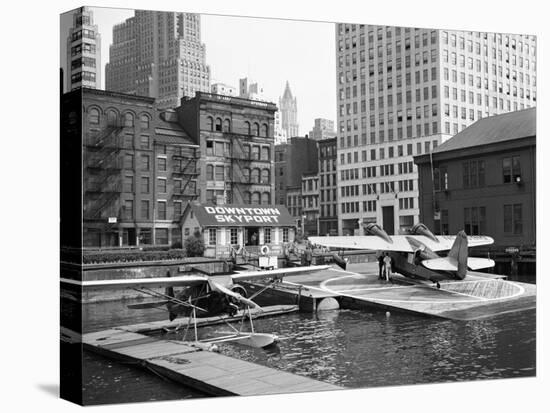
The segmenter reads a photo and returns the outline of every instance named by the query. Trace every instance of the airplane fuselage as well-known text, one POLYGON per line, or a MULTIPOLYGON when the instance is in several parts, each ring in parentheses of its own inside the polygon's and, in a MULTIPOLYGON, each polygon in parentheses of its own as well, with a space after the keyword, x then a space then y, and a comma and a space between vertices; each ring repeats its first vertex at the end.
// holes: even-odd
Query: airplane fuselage
MULTIPOLYGON (((398 252, 389 252, 389 254, 392 259, 392 263, 393 271, 410 278, 423 279, 435 282, 448 279, 455 279, 457 278, 453 272, 447 271, 434 271, 427 268, 422 265, 420 260, 414 257, 414 254, 398 252)), ((434 252, 433 254, 437 256, 434 252)))

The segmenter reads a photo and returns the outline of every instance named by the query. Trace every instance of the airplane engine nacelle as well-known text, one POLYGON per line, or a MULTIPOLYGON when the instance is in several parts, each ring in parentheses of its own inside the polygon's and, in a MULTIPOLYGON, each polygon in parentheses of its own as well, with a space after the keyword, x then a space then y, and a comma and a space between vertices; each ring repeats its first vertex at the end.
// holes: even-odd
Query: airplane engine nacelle
POLYGON ((435 236, 424 224, 420 223, 418 223, 411 228, 410 232, 415 235, 421 235, 425 236, 435 242, 439 242, 435 236))
POLYGON ((235 292, 241 295, 242 297, 247 298, 248 294, 246 289, 242 286, 238 284, 236 284, 232 286, 231 291, 235 292))
POLYGON ((391 244, 393 241, 384 230, 379 225, 372 223, 365 225, 365 230, 368 235, 374 235, 379 237, 383 239, 387 242, 391 244))

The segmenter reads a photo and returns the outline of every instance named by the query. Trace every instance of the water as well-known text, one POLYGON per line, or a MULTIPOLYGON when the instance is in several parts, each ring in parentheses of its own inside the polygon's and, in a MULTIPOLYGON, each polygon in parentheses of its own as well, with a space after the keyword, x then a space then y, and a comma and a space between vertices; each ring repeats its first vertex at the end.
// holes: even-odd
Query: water
MULTIPOLYGON (((506 314, 477 321, 456 321, 394 313, 387 316, 384 311, 341 310, 316 314, 296 313, 255 320, 255 331, 277 334, 282 340, 270 349, 253 349, 235 344, 220 344, 220 353, 334 384, 352 388, 536 376, 536 311, 532 310, 506 314)), ((189 388, 167 381, 131 365, 124 365, 86 352, 83 362, 84 372, 84 399, 89 404, 194 398, 205 396, 189 388)), ((88 332, 106 329, 119 325, 166 319, 166 313, 159 310, 130 310, 125 306, 137 300, 128 300, 83 305, 84 330, 88 332)), ((200 329, 201 336, 209 336, 229 329, 223 325, 200 329)), ((162 335, 168 339, 181 338, 181 333, 162 335)))
MULTIPOLYGON (((317 314, 296 313, 255 321, 256 331, 275 333, 282 339, 277 346, 267 350, 255 349, 234 344, 224 344, 220 346, 221 353, 238 358, 323 381, 351 388, 397 385, 534 376, 536 372, 535 310, 507 314, 489 319, 474 321, 454 321, 420 317, 393 313, 389 317, 383 312, 370 313, 356 310, 342 310, 317 314)), ((202 334, 206 336, 228 328, 212 326, 203 330, 202 334)))

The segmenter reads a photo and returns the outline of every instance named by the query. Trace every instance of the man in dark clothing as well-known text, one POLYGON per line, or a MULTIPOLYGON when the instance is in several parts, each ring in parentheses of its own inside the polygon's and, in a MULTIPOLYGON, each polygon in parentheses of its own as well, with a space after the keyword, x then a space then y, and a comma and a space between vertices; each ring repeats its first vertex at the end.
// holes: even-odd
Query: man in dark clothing
POLYGON ((382 254, 378 257, 379 271, 379 279, 384 279, 383 268, 384 270, 384 257, 382 254))
POLYGON ((312 261, 312 252, 310 247, 309 246, 306 248, 305 255, 305 261, 307 266, 310 266, 312 261))

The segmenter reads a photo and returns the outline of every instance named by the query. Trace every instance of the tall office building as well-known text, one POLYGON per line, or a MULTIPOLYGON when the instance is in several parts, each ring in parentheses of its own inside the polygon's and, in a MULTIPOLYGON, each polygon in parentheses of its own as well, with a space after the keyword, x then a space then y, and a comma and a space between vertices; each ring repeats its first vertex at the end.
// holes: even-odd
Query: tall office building
POLYGON ((106 67, 106 89, 108 90, 156 98, 157 105, 161 108, 176 108, 183 96, 194 97, 197 91, 210 92, 210 68, 206 63, 206 47, 201 41, 200 26, 200 15, 187 13, 141 11, 135 10, 135 16, 113 27, 113 43, 110 47, 110 60, 106 67))
POLYGON ((69 31, 67 42, 66 90, 70 91, 81 87, 85 87, 97 89, 101 89, 101 37, 98 31, 97 25, 93 25, 93 12, 87 7, 80 7, 73 15, 73 24, 69 31))
POLYGON ((310 139, 318 140, 330 139, 336 137, 336 133, 334 130, 334 121, 328 119, 320 118, 316 118, 314 121, 314 125, 312 130, 310 131, 308 135, 310 139))
POLYGON ((281 113, 281 121, 282 127, 286 132, 287 139, 290 138, 299 136, 299 125, 297 119, 297 99, 293 96, 289 86, 289 82, 287 80, 283 96, 279 100, 279 109, 281 113))
POLYGON ((390 235, 416 224, 419 220, 417 170, 412 160, 413 155, 429 153, 440 143, 482 117, 517 110, 536 105, 536 41, 534 36, 376 26, 339 24, 336 27, 337 100, 338 106, 338 143, 339 233, 354 233, 360 222, 379 222, 390 235))

